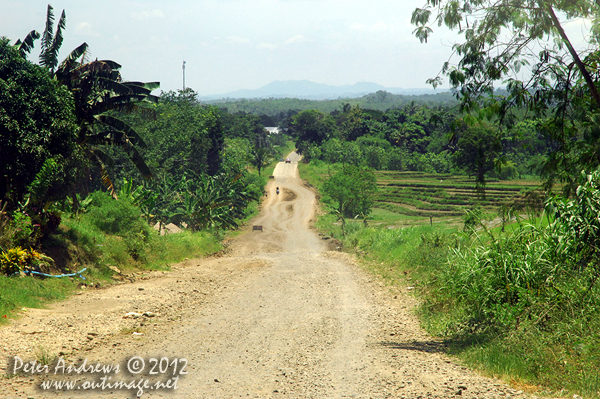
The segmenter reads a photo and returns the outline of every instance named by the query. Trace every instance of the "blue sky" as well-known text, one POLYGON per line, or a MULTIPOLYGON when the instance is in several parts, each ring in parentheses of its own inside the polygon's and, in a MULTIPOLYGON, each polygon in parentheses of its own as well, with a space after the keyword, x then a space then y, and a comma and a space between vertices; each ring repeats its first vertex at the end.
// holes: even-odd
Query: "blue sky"
MULTIPOLYGON (((427 78, 435 76, 450 54, 455 35, 439 27, 428 44, 422 44, 412 35, 411 14, 414 8, 424 5, 425 0, 140 0, 105 0, 101 1, 59 0, 51 2, 57 19, 64 8, 67 14, 67 25, 61 59, 82 42, 89 43, 92 59, 111 59, 123 65, 122 72, 126 80, 160 81, 162 91, 180 89, 182 85, 182 61, 186 60, 186 85, 202 95, 220 94, 239 89, 254 89, 276 80, 306 80, 333 85, 353 84, 359 82, 373 82, 389 87, 416 88, 428 87, 425 82, 427 78)), ((31 30, 44 31, 47 1, 34 0, 0 0, 0 35, 15 40, 23 37, 31 30)), ((39 54, 38 46, 32 53, 34 60, 39 54)))

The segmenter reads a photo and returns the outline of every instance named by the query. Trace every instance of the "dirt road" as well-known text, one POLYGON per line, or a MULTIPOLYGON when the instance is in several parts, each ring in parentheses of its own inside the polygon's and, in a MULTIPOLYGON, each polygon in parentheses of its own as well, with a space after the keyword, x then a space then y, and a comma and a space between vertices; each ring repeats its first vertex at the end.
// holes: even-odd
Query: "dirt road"
MULTIPOLYGON (((222 398, 446 398, 452 397, 487 398, 522 397, 522 393, 496 381, 479 376, 446 357, 441 344, 424 334, 412 312, 415 302, 409 295, 393 294, 373 277, 367 274, 346 254, 328 250, 327 243, 308 227, 315 210, 315 194, 298 178, 297 155, 291 154, 291 164, 279 163, 267 188, 268 193, 260 214, 252 223, 262 225, 263 231, 248 230, 234 240, 229 255, 219 258, 186 261, 169 273, 158 272, 136 277, 135 282, 99 290, 91 290, 44 310, 30 310, 20 319, 0 331, 0 346, 4 360, 18 356, 26 360, 62 356, 77 366, 83 362, 126 365, 123 361, 137 355, 149 361, 151 357, 187 358, 187 374, 177 381, 178 389, 147 390, 143 397, 222 398)), ((136 397, 136 390, 97 389, 93 391, 75 390, 52 392, 39 390, 40 376, 21 375, 0 380, 1 397, 136 397)), ((6 370, 15 365, 4 364, 6 370)))

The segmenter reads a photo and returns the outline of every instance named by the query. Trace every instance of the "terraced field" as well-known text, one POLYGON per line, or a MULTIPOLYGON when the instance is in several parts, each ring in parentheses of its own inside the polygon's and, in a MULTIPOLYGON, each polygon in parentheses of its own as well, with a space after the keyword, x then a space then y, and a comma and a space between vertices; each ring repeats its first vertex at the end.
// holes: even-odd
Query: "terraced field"
POLYGON ((462 216, 465 210, 480 205, 486 213, 496 213, 502 204, 515 205, 523 209, 540 204, 539 180, 533 180, 489 181, 486 186, 484 199, 476 192, 474 180, 466 176, 457 176, 446 174, 429 174, 421 172, 404 172, 376 171, 379 189, 376 199, 375 207, 400 215, 429 218, 444 218, 462 216))

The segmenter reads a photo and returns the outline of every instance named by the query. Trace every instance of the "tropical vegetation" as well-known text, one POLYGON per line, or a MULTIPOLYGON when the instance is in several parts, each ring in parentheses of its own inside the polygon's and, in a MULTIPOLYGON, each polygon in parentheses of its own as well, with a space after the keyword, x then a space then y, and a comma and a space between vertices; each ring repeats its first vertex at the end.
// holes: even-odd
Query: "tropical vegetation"
MULTIPOLYGON (((259 119, 246 114, 231 115, 217 108, 201 104, 193 90, 152 94, 160 84, 122 80, 119 63, 111 60, 88 60, 88 44, 82 43, 60 62, 59 55, 66 26, 66 15, 63 11, 56 25, 52 6, 48 6, 44 33, 33 31, 13 44, 6 38, 0 39, 0 144, 4 156, 0 168, 0 266, 3 274, 13 276, 32 271, 40 273, 68 273, 84 265, 91 266, 88 277, 103 279, 110 277, 112 267, 163 267, 169 260, 156 258, 156 249, 168 246, 176 261, 184 256, 218 250, 217 243, 225 231, 237 228, 257 208, 253 204, 260 198, 265 181, 261 171, 279 156, 286 137, 270 137, 259 119), (190 231, 180 235, 180 242, 162 234, 170 223, 190 231), (26 59, 41 37, 39 65, 26 59)), ((0 303, 0 308, 18 308, 18 303, 0 303)), ((3 292, 0 302, 11 296, 3 292)))

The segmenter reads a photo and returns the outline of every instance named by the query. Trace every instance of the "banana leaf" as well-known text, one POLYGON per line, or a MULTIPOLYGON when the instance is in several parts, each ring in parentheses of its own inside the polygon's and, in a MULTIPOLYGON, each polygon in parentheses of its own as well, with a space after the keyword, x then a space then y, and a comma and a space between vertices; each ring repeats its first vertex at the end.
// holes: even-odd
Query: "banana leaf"
POLYGON ((142 95, 149 95, 151 91, 143 87, 135 85, 130 85, 129 82, 119 82, 102 77, 97 80, 97 84, 99 85, 99 89, 110 90, 116 94, 125 95, 133 94, 142 95))
POLYGON ((118 198, 116 193, 115 188, 109 173, 107 166, 107 164, 114 165, 113 160, 106 154, 102 151, 98 149, 92 149, 92 157, 96 162, 100 168, 101 172, 101 178, 102 182, 109 192, 114 199, 118 198))
POLYGON ((79 46, 72 51, 62 62, 59 66, 55 74, 62 80, 68 74, 79 65, 78 59, 83 56, 84 56, 88 48, 88 44, 85 42, 79 46))
POLYGON ((41 37, 37 31, 33 30, 27 34, 27 35, 22 42, 19 38, 15 44, 15 47, 17 47, 22 57, 26 57, 26 55, 30 53, 34 46, 34 41, 41 37))
POLYGON ((95 62, 100 62, 108 65, 111 69, 116 70, 120 69, 122 66, 116 62, 111 60, 102 60, 98 61, 98 60, 95 62))
POLYGON ((123 132, 132 143, 136 146, 144 148, 146 147, 146 145, 142 138, 138 135, 136 131, 124 122, 114 117, 107 115, 97 115, 95 118, 102 123, 109 126, 115 130, 123 132))

